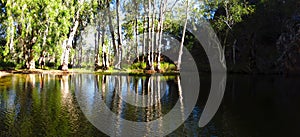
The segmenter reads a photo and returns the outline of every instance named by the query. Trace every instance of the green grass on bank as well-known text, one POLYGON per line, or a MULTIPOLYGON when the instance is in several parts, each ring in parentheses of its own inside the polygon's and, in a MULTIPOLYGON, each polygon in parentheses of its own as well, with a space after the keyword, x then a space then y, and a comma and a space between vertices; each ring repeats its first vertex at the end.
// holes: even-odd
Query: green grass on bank
POLYGON ((159 72, 161 73, 159 73, 154 71, 135 69, 125 69, 119 70, 115 69, 103 70, 93 71, 95 70, 76 68, 72 68, 74 69, 69 69, 68 71, 64 71, 53 69, 29 69, 31 70, 26 69, 22 69, 4 70, 0 71, 4 73, 21 74, 68 74, 72 73, 87 74, 91 74, 110 75, 126 75, 143 76, 148 76, 157 74, 158 75, 177 75, 180 73, 176 71, 159 72))
MULTIPOLYGON (((41 70, 40 66, 36 65, 36 69, 32 69, 30 70, 22 68, 20 65, 16 65, 15 63, 11 62, 6 62, 0 61, 0 70, 7 73, 21 73, 25 74, 40 73, 45 73, 49 74, 53 73, 57 74, 58 73, 64 73, 62 74, 69 73, 90 73, 106 75, 115 75, 113 74, 120 75, 129 75, 146 76, 155 74, 172 75, 178 75, 179 73, 176 69, 176 68, 175 64, 173 64, 166 62, 162 62, 160 65, 160 71, 158 72, 154 70, 148 70, 147 66, 145 62, 138 62, 131 65, 125 66, 123 64, 122 69, 116 69, 112 67, 111 66, 108 70, 104 70, 100 69, 96 70, 95 71, 93 67, 75 68, 71 68, 67 71, 61 71, 56 68, 58 67, 51 67, 46 65, 41 70)), ((154 63, 154 68, 157 68, 157 63, 154 63)))

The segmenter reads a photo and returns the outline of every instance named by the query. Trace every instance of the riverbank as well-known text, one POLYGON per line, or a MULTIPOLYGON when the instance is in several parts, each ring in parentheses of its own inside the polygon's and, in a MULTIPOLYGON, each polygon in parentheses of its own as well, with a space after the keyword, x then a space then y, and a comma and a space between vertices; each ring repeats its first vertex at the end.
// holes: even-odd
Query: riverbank
POLYGON ((159 73, 154 71, 146 70, 106 70, 100 70, 96 71, 83 69, 69 69, 68 71, 54 70, 33 69, 27 70, 29 69, 21 69, 17 70, 0 70, 0 77, 5 76, 11 74, 52 74, 59 75, 74 74, 78 73, 85 74, 93 74, 112 75, 130 75, 145 76, 154 74, 169 75, 178 75, 179 73, 179 71, 175 71, 161 72, 159 73))
POLYGON ((56 70, 51 70, 35 69, 29 69, 31 70, 25 69, 21 69, 17 70, 0 70, 0 76, 3 76, 11 74, 56 74, 60 75, 59 74, 63 75, 64 74, 81 73, 92 73, 91 71, 77 70, 70 70, 66 71, 56 70))
POLYGON ((11 74, 5 71, 0 71, 0 78, 4 76, 11 74))

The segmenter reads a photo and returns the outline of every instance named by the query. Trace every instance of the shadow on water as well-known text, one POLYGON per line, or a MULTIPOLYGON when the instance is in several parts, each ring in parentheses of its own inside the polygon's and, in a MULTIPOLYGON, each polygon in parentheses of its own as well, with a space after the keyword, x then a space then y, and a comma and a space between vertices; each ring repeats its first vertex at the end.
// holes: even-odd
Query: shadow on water
POLYGON ((298 130, 300 127, 300 91, 299 93, 300 86, 299 81, 300 77, 263 76, 245 76, 235 75, 228 78, 226 93, 221 107, 215 119, 217 125, 222 128, 223 131, 226 136, 300 136, 298 130))
MULTIPOLYGON (((176 76, 124 76, 110 75, 97 75, 87 74, 65 75, 32 74, 22 75, 17 74, 1 77, 0 82, 0 125, 0 136, 106 136, 102 133, 88 121, 85 115, 94 114, 97 99, 96 94, 97 93, 109 109, 118 116, 126 120, 144 122, 156 120, 169 112, 178 100, 182 99, 181 92, 188 92, 186 91, 181 91, 180 78, 176 76), (82 110, 79 105, 76 94, 84 96, 84 100, 88 114, 83 114, 82 110)), ((249 76, 236 75, 228 77, 226 90, 222 104, 214 118, 208 125, 203 128, 198 128, 198 122, 208 96, 210 87, 210 78, 207 76, 201 76, 201 90, 199 93, 198 102, 193 111, 185 122, 177 130, 170 134, 170 136, 299 136, 300 121, 299 117, 300 93, 297 91, 300 89, 299 78, 295 77, 286 78, 277 76, 249 76)), ((122 121, 117 121, 114 123, 103 123, 110 127, 110 124, 122 125, 122 121)), ((117 126, 118 130, 121 136, 122 126, 117 126)), ((182 107, 184 107, 184 100, 181 100, 182 107)), ((159 125, 153 129, 160 130, 159 125)))

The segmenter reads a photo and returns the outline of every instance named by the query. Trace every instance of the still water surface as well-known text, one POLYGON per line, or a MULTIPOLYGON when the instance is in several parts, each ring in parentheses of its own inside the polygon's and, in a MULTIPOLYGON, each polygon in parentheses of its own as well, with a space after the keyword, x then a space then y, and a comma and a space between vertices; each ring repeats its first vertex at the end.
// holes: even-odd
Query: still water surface
MULTIPOLYGON (((163 116, 170 111, 181 96, 181 92, 187 92, 179 90, 180 84, 179 77, 175 76, 158 76, 154 77, 81 74, 72 75, 28 74, 16 74, 0 78, 0 136, 106 136, 89 122, 82 111, 77 100, 78 94, 86 96, 86 100, 81 102, 85 103, 86 109, 92 114, 95 103, 95 93, 99 93, 107 106, 113 112, 123 119, 134 121, 151 121, 163 116), (149 95, 149 98, 131 98, 133 105, 124 101, 129 98, 129 94, 139 96, 149 95), (145 105, 153 104, 152 107, 134 107, 135 102, 145 105)), ((198 128, 198 121, 200 117, 209 93, 210 79, 208 76, 202 76, 198 102, 193 111, 184 124, 181 125, 177 130, 170 134, 170 136, 241 136, 245 137, 250 136, 299 136, 300 122, 300 86, 299 82, 300 78, 294 77, 287 78, 276 76, 229 76, 227 82, 226 92, 221 106, 213 119, 208 125, 203 128, 198 128)), ((109 126, 110 123, 102 123, 109 126)))

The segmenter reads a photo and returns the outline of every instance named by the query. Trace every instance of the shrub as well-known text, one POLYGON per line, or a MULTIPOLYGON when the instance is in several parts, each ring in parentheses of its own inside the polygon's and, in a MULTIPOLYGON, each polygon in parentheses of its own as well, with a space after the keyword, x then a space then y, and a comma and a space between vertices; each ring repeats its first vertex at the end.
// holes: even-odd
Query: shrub
POLYGON ((160 69, 163 71, 167 71, 169 66, 169 63, 165 62, 163 62, 162 64, 161 62, 160 69))
POLYGON ((145 62, 139 63, 142 65, 140 65, 142 69, 146 69, 147 66, 145 62))
POLYGON ((176 68, 175 64, 169 64, 169 70, 176 70, 176 68))
POLYGON ((0 68, 3 69, 12 69, 16 67, 16 64, 13 62, 7 61, 9 62, 0 61, 0 68))
POLYGON ((146 69, 147 66, 145 62, 138 62, 133 64, 132 64, 130 68, 133 69, 146 69))

